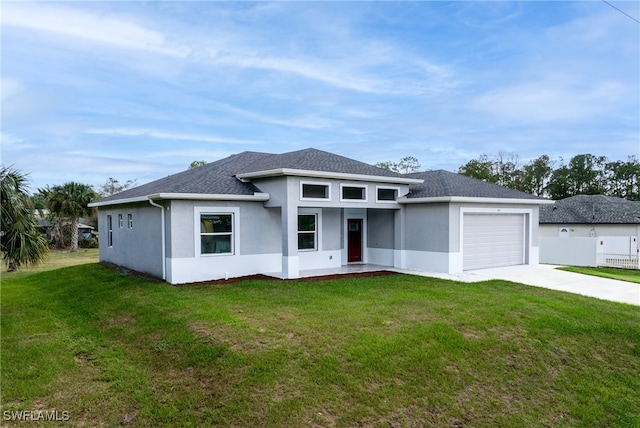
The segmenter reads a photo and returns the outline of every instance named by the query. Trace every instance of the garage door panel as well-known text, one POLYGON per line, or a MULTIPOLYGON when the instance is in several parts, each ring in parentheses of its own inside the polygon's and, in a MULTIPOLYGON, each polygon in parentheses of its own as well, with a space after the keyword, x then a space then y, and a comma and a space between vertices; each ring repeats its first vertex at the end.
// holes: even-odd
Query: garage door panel
POLYGON ((524 263, 524 246, 525 242, 524 235, 525 216, 521 214, 465 214, 463 220, 463 268, 466 270, 522 264, 524 263))

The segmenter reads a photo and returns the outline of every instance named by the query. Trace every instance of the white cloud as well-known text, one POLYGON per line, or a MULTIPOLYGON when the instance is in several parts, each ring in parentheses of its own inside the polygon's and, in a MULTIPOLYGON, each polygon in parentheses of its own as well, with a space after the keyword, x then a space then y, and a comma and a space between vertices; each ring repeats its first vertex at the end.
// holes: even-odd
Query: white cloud
POLYGON ((184 134, 151 129, 131 128, 122 127, 118 128, 89 129, 84 132, 88 134, 111 135, 131 137, 141 136, 166 140, 181 140, 199 142, 235 144, 260 144, 260 142, 255 140, 245 140, 222 137, 217 137, 206 135, 184 134))
POLYGON ((18 27, 39 31, 55 33, 77 39, 109 45, 116 47, 146 51, 175 56, 183 56, 187 53, 182 49, 167 45, 164 34, 146 28, 123 17, 113 17, 100 14, 86 12, 81 10, 39 3, 35 5, 8 2, 3 4, 2 22, 3 26, 18 27))

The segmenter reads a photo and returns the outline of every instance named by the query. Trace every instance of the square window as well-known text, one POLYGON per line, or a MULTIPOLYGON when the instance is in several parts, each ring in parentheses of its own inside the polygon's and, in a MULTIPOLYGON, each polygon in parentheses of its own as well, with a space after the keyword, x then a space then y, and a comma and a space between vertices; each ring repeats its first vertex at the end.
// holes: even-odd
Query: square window
POLYGON ((200 214, 200 244, 201 254, 232 254, 234 250, 233 247, 233 214, 200 214))

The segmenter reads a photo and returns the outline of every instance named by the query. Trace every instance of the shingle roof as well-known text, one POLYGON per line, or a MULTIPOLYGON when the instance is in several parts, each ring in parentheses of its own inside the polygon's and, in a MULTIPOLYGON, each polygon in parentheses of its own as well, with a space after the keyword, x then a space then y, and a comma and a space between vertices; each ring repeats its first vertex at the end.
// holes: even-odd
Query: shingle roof
POLYGON ((578 195, 554 202, 555 204, 541 207, 538 221, 542 224, 640 224, 640 202, 636 201, 629 201, 619 198, 601 195, 578 195))
POLYGON ((270 154, 254 152, 243 152, 226 158, 156 180, 102 199, 101 202, 141 197, 161 193, 225 194, 240 195, 251 195, 259 191, 254 185, 240 181, 234 177, 238 170, 265 157, 271 156, 270 154))
POLYGON ((237 170, 237 174, 282 169, 293 169, 311 171, 318 171, 362 175, 405 178, 403 175, 365 163, 331 153, 311 148, 307 149, 279 154, 268 155, 253 163, 237 170))
POLYGON ((280 154, 274 154, 254 152, 245 152, 159 179, 105 198, 98 202, 105 202, 135 198, 161 193, 219 194, 232 195, 252 195, 260 190, 252 184, 241 181, 234 176, 238 174, 282 169, 291 169, 340 173, 403 178, 403 175, 348 158, 319 150, 315 149, 307 149, 280 154))
POLYGON ((410 192, 407 198, 452 197, 496 198, 513 199, 534 199, 544 200, 542 198, 526 193, 455 173, 450 172, 443 170, 425 171, 424 172, 405 174, 406 177, 413 178, 419 178, 425 181, 421 184, 415 184, 410 186, 410 192))

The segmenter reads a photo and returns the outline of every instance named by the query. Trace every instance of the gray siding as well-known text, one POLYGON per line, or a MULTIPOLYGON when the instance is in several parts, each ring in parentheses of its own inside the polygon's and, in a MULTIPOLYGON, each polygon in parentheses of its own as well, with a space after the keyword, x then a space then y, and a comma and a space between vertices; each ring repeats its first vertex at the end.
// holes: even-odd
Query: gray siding
POLYGON ((322 250, 326 251, 339 250, 342 248, 342 219, 341 210, 337 208, 324 208, 322 211, 322 232, 323 246, 322 250))
POLYGON ((111 263, 162 278, 161 213, 160 209, 149 205, 137 204, 135 205, 125 205, 99 209, 98 217, 100 236, 99 244, 101 261, 111 263), (112 216, 113 226, 113 246, 108 246, 108 233, 107 218, 108 214, 112 216), (129 229, 128 220, 128 214, 132 215, 133 227, 129 229), (118 219, 120 213, 123 217, 123 227, 119 228, 118 219))
POLYGON ((448 204, 442 203, 436 204, 408 204, 404 206, 405 234, 405 249, 417 251, 448 252, 451 245, 450 234, 450 229, 457 229, 458 224, 454 223, 454 227, 450 227, 451 222, 448 204))
POLYGON ((367 224, 368 228, 368 247, 371 248, 394 249, 395 237, 395 229, 394 225, 395 211, 389 210, 370 209, 368 212, 367 224))
POLYGON ((209 207, 213 213, 217 207, 239 208, 239 218, 237 222, 239 227, 240 241, 239 255, 276 253, 281 252, 281 229, 280 210, 275 208, 265 208, 261 202, 225 201, 171 201, 170 227, 171 231, 171 258, 184 258, 195 257, 195 250, 196 224, 194 213, 194 207, 209 207))

